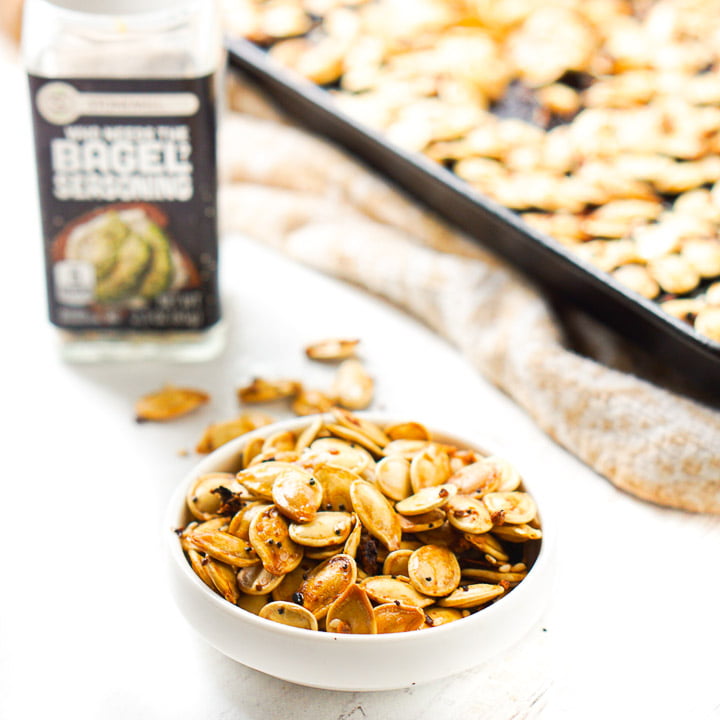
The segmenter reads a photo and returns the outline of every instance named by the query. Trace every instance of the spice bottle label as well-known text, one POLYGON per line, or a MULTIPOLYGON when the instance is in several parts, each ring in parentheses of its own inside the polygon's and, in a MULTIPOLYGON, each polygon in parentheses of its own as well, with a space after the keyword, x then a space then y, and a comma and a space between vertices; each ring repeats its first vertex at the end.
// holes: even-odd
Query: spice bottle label
POLYGON ((162 80, 88 79, 50 79, 29 75, 45 252, 50 320, 65 329, 199 330, 215 325, 220 315, 217 272, 217 212, 216 125, 213 77, 162 80))

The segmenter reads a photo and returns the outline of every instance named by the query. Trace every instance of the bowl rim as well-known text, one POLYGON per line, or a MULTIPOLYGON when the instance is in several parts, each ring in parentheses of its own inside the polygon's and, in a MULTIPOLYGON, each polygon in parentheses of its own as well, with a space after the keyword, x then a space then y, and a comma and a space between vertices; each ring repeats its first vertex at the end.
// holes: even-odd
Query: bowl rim
MULTIPOLYGON (((330 418, 329 412, 282 420, 263 426, 227 442, 195 464, 178 484, 172 493, 166 509, 164 527, 170 529, 166 537, 168 549, 173 562, 180 570, 185 579, 209 602, 225 614, 264 631, 277 635, 335 645, 339 642, 349 645, 371 643, 389 644, 423 642, 426 633, 419 630, 394 633, 366 634, 345 634, 299 628, 266 619, 231 603, 209 588, 192 569, 181 547, 178 535, 178 517, 184 510, 188 485, 201 474, 216 471, 214 467, 237 456, 245 445, 256 437, 279 431, 304 427, 318 417, 330 418)), ((554 546, 554 532, 546 533, 547 511, 544 502, 539 502, 531 481, 529 490, 538 507, 538 512, 542 519, 542 536, 537 557, 524 579, 513 590, 481 610, 462 619, 462 628, 470 629, 470 624, 489 622, 498 614, 504 614, 512 606, 522 601, 540 581, 542 573, 550 572, 550 564, 554 546)), ((495 445, 482 439, 471 441, 454 431, 447 431, 425 424, 433 438, 452 440, 456 444, 485 451, 494 454, 495 445)), ((384 425, 408 421, 383 412, 353 412, 356 416, 384 425)), ((430 628, 433 637, 458 631, 457 621, 430 628)), ((523 485, 527 485, 523 464, 511 461, 521 474, 523 485)))

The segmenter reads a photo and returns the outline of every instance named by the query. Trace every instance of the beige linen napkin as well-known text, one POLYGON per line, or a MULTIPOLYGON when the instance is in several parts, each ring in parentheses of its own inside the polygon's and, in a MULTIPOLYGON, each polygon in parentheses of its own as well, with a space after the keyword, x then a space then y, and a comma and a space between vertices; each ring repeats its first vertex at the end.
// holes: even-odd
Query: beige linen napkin
MULTIPOLYGON (((720 413, 569 349, 564 329, 542 295, 496 259, 416 205, 382 179, 327 142, 286 123, 247 88, 234 86, 229 93, 236 111, 226 119, 221 137, 221 217, 224 230, 236 230, 272 245, 298 261, 362 287, 407 310, 455 345, 478 371, 513 398, 551 437, 624 491, 659 504, 699 512, 720 513, 720 413)), ((626 367, 636 361, 611 333, 573 314, 568 321, 586 349, 605 362, 626 367)))

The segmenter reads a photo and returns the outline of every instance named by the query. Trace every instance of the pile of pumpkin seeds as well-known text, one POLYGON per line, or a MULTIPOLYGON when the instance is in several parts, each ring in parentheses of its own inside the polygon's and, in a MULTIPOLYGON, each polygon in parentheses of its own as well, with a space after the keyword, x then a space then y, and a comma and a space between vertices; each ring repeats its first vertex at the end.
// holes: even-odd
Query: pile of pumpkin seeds
POLYGON ((191 567, 204 583, 230 603, 269 620, 301 628, 339 633, 372 634, 426 629, 464 618, 503 597, 524 579, 538 553, 542 536, 535 501, 524 489, 518 471, 504 458, 434 440, 422 423, 410 422, 381 426, 338 406, 328 413, 307 418, 307 424, 298 431, 271 429, 245 443, 238 472, 213 472, 199 476, 188 489, 186 503, 193 520, 176 531, 191 567))

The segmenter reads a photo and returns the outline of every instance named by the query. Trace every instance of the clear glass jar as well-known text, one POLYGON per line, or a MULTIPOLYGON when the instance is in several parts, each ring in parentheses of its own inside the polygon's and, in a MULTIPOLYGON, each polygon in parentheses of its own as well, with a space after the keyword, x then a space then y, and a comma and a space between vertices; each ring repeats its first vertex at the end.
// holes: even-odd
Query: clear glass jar
POLYGON ((77 361, 129 359, 205 360, 217 355, 225 344, 218 285, 217 174, 215 153, 217 101, 223 55, 218 7, 214 0, 26 0, 23 28, 23 54, 30 81, 51 320, 60 330, 63 357, 77 361))

